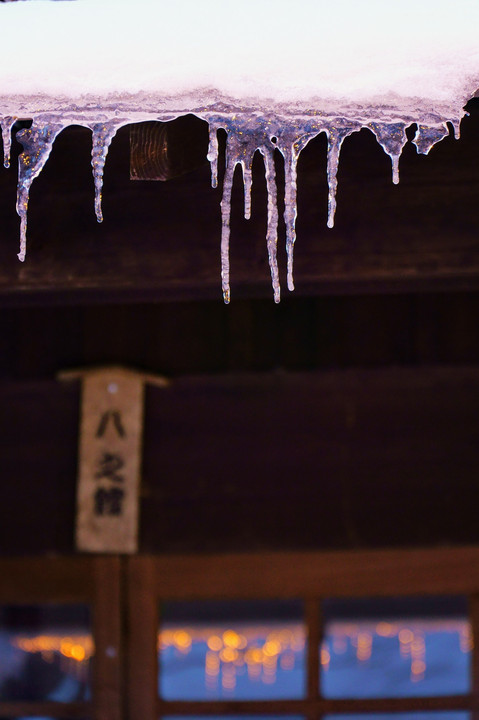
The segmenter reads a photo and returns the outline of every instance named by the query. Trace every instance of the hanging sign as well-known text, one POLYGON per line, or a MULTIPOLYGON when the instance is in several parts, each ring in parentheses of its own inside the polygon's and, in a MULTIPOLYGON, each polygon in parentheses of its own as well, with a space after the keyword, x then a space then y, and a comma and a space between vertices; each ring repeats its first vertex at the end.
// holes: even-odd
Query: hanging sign
POLYGON ((146 381, 164 386, 167 382, 162 378, 155 378, 121 368, 112 367, 76 373, 63 374, 62 379, 82 376, 82 393, 76 523, 76 546, 79 551, 106 553, 135 553, 138 548, 139 493, 143 426, 143 407, 144 385, 146 381))

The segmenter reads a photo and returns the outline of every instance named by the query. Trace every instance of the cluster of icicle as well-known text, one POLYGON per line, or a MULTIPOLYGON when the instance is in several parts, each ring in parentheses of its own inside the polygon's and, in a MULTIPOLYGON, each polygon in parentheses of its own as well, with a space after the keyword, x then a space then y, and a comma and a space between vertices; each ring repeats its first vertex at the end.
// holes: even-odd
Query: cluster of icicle
MULTIPOLYGON (((231 197, 234 173, 237 165, 241 166, 244 188, 244 216, 249 219, 251 211, 252 163, 256 150, 263 156, 268 198, 268 214, 266 240, 275 302, 280 301, 280 286, 277 258, 278 224, 279 219, 274 157, 275 149, 279 150, 284 158, 285 170, 284 221, 286 229, 287 271, 287 283, 289 290, 293 290, 293 253, 296 236, 297 199, 297 164, 301 152, 310 140, 323 132, 327 134, 328 227, 333 228, 336 206, 337 174, 341 147, 345 138, 365 127, 370 129, 392 161, 392 181, 399 183, 399 159, 403 148, 407 141, 406 130, 412 121, 370 121, 312 116, 264 116, 259 113, 243 114, 216 114, 206 113, 200 115, 209 122, 210 136, 208 155, 211 167, 213 188, 218 184, 218 129, 223 128, 227 134, 226 155, 221 206, 222 226, 221 249, 221 273, 224 302, 230 302, 230 281, 229 252, 231 197)), ((101 204, 104 166, 111 141, 119 128, 131 122, 127 119, 107 120, 90 124, 78 119, 64 119, 59 115, 45 115, 36 117, 30 128, 18 130, 16 137, 24 148, 19 158, 17 202, 17 212, 21 219, 19 260, 25 261, 26 251, 27 214, 30 188, 33 181, 41 172, 49 156, 56 138, 65 127, 72 124, 84 125, 92 130, 92 166, 95 189, 95 212, 99 223, 103 220, 101 204)), ((446 121, 438 120, 427 124, 418 124, 414 141, 419 153, 427 154, 433 145, 449 134, 446 121)), ((9 167, 11 133, 16 117, 0 117, 3 142, 5 167, 9 167)))

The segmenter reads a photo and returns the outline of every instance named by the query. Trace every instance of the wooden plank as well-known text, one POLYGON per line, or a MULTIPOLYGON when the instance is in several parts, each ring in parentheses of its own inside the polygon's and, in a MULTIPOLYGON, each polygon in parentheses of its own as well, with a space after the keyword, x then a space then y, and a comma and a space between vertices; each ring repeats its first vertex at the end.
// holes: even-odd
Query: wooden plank
POLYGON ((96 557, 92 562, 95 581, 95 594, 93 608, 93 632, 95 640, 95 653, 93 669, 93 710, 95 720, 121 720, 123 709, 122 704, 123 690, 125 686, 122 672, 123 664, 121 600, 122 595, 121 580, 121 560, 117 557, 96 557))
POLYGON ((0 717, 46 717, 69 718, 77 718, 80 720, 87 720, 92 717, 92 704, 88 702, 67 703, 55 702, 16 702, 0 701, 0 717))
POLYGON ((144 464, 147 499, 143 503, 143 548, 150 551, 163 546, 182 553, 201 535, 203 551, 214 551, 220 537, 224 549, 239 550, 246 545, 258 550, 270 547, 328 547, 388 544, 421 545, 462 537, 464 544, 478 541, 470 535, 477 528, 472 510, 475 506, 474 481, 479 450, 472 437, 479 423, 478 404, 468 370, 457 369, 455 389, 445 379, 452 371, 398 370, 333 372, 221 378, 183 378, 161 395, 152 389, 148 398, 144 464), (161 429, 163 444, 156 448, 153 443, 161 429), (165 520, 159 527, 155 520, 160 512, 165 520), (161 474, 161 486, 153 480, 161 474))
POLYGON ((26 603, 30 604, 47 602, 70 603, 87 603, 93 600, 95 593, 95 585, 92 573, 92 566, 87 558, 73 557, 58 557, 46 558, 31 557, 27 558, 0 558, 0 602, 7 603, 26 603))
POLYGON ((190 115, 179 118, 175 121, 166 123, 150 121, 130 125, 130 179, 135 180, 156 180, 165 181, 193 171, 207 163, 208 134, 206 125, 194 116, 190 115))
MULTIPOLYGON (((128 176, 129 128, 121 129, 111 145, 105 174, 104 203, 105 221, 98 227, 94 215, 89 163, 91 136, 87 129, 69 128, 60 135, 47 166, 32 188, 29 210, 28 255, 24 265, 17 260, 18 219, 15 213, 15 162, 19 147, 14 143, 11 170, 0 173, 0 215, 2 219, 2 241, 0 245, 0 294, 3 301, 34 302, 60 292, 64 299, 151 299, 220 298, 219 246, 221 229, 220 189, 212 190, 207 165, 167 183, 131 183, 128 176)), ((406 292, 439 289, 478 289, 479 270, 476 193, 479 171, 475 157, 479 131, 478 109, 473 107, 471 117, 464 119, 461 141, 446 139, 426 157, 419 156, 410 144, 401 158, 401 183, 396 188, 390 181, 390 161, 367 130, 345 140, 340 160, 337 223, 332 231, 326 227, 327 195, 326 170, 326 141, 324 135, 310 143, 299 161, 299 207, 295 261, 296 293, 300 295, 358 292, 406 292)), ((271 297, 265 233, 267 205, 262 160, 254 160, 253 217, 249 222, 242 218, 242 186, 237 176, 233 193, 231 268, 233 298, 252 296, 271 297)), ((285 287, 286 262, 283 246, 284 225, 280 221, 280 276, 285 287)))
POLYGON ((322 634, 321 611, 319 601, 308 599, 305 603, 305 620, 307 635, 307 696, 309 700, 316 700, 320 694, 320 658, 322 634))
MULTIPOLYGON (((479 548, 475 547, 407 550, 338 552, 273 553, 196 556, 170 556, 150 558, 154 572, 154 592, 158 598, 173 599, 224 598, 269 598, 332 597, 391 596, 430 594, 474 594, 479 588, 479 548)), ((146 556, 142 561, 147 564, 146 556)))
POLYGON ((154 591, 153 567, 149 559, 142 557, 130 557, 127 562, 128 594, 128 630, 127 634, 129 646, 127 677, 128 701, 128 717, 132 720, 157 720, 158 671, 157 660, 157 650, 159 619, 159 600, 154 591))
MULTIPOLYGON (((479 375, 477 367, 456 366, 315 372, 180 377, 165 389, 151 388, 146 392, 140 549, 145 552, 195 552, 200 544, 203 551, 273 550, 456 544, 465 545, 479 543, 479 526, 476 521, 476 481, 479 458, 479 375)), ((73 539, 78 423, 78 388, 45 381, 0 384, 0 474, 9 495, 0 512, 0 554, 73 552, 73 539)))
POLYGON ((478 720, 479 716, 479 593, 469 596, 469 615, 471 626, 473 643, 471 663, 471 692, 475 699, 475 711, 472 716, 472 720, 478 720))
POLYGON ((250 701, 204 701, 200 702, 184 701, 158 702, 158 714, 163 715, 233 715, 250 714, 307 715, 337 713, 372 713, 456 710, 469 710, 475 706, 472 697, 465 695, 434 697, 382 698, 335 700, 330 699, 304 700, 250 701))

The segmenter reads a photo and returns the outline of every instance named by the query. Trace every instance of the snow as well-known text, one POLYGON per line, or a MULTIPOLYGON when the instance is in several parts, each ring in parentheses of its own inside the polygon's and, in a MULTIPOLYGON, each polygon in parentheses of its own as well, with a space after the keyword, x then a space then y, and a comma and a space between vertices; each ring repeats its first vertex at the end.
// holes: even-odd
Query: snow
POLYGON ((79 0, 59 2, 32 0, 1 4, 0 25, 4 61, 0 65, 0 121, 7 167, 11 124, 17 117, 34 119, 32 131, 22 135, 27 144, 19 162, 19 191, 17 209, 21 218, 21 260, 25 259, 28 194, 30 186, 45 164, 57 133, 68 124, 82 124, 92 129, 96 215, 101 222, 102 175, 108 147, 117 129, 127 123, 150 119, 167 120, 190 111, 210 122, 210 159, 214 186, 217 162, 216 129, 227 129, 227 158, 222 201, 222 282, 225 301, 229 303, 229 224, 231 189, 236 164, 242 167, 245 186, 245 217, 250 217, 251 162, 257 149, 264 159, 268 193, 267 247, 275 299, 281 298, 276 254, 278 217, 273 154, 277 147, 285 158, 285 223, 287 232, 288 288, 293 289, 293 250, 296 237, 296 165, 300 152, 310 139, 324 131, 328 138, 328 226, 332 228, 336 209, 337 172, 341 145, 346 136, 367 126, 391 158, 393 183, 399 181, 399 157, 406 141, 405 128, 417 122, 417 152, 425 153, 447 134, 447 121, 452 123, 457 133, 464 105, 479 87, 479 0, 457 0, 453 7, 445 0, 404 0, 400 3, 382 0, 294 0, 173 0, 79 0))
POLYGON ((401 108, 403 102, 425 108, 427 104, 462 105, 479 86, 479 50, 477 39, 479 4, 476 0, 457 0, 453 7, 444 0, 404 0, 400 3, 377 0, 297 0, 293 3, 281 0, 176 0, 170 3, 163 0, 81 0, 53 3, 46 0, 6 3, 0 9, 3 58, 10 58, 0 66, 0 95, 45 95, 79 98, 83 95, 154 93, 161 97, 195 93, 201 105, 201 94, 205 89, 241 102, 258 98, 262 109, 284 103, 309 103, 310 109, 320 109, 319 104, 384 103, 401 108))

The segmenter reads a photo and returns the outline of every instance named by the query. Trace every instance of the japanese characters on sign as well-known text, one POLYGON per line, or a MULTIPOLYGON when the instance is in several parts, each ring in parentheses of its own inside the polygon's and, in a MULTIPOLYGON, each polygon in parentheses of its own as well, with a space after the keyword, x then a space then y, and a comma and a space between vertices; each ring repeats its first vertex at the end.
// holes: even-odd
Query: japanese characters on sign
POLYGON ((140 470, 143 405, 143 388, 144 380, 141 375, 119 368, 88 371, 83 377, 79 472, 77 495, 77 523, 76 536, 77 548, 81 551, 131 553, 137 551, 139 478, 140 470))

